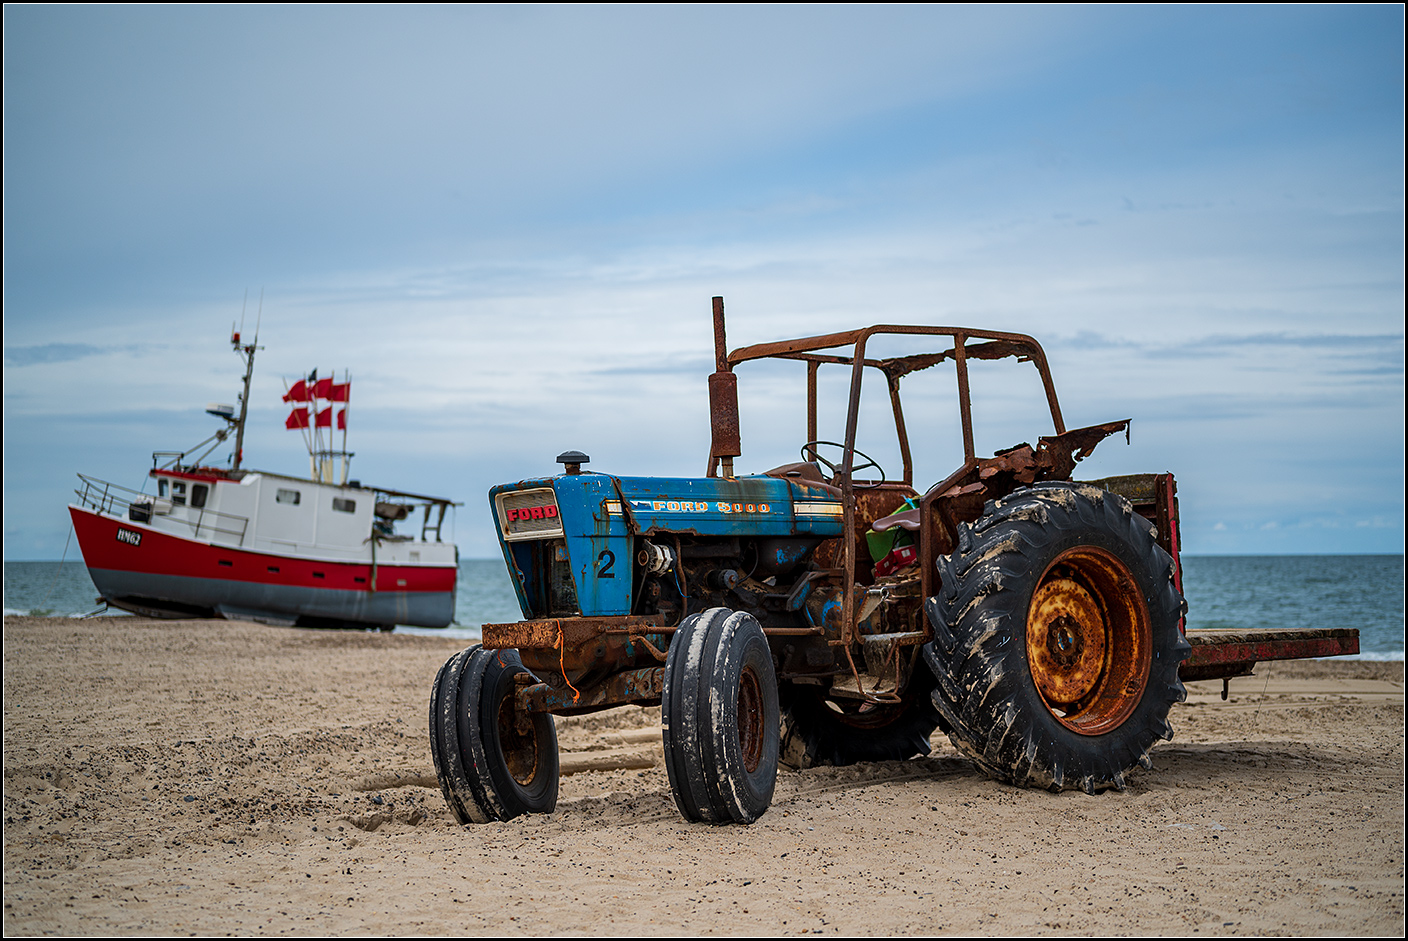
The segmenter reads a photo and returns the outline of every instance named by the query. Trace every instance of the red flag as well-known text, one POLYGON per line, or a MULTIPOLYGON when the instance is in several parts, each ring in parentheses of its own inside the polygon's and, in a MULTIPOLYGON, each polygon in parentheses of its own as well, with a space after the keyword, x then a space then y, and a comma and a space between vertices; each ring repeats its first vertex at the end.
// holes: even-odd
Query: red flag
POLYGON ((331 399, 333 394, 333 379, 331 377, 317 380, 311 392, 310 398, 315 396, 322 399, 331 399))
POLYGON ((334 402, 346 402, 350 401, 350 382, 341 384, 332 384, 330 393, 324 397, 334 402))
POLYGON ((286 429, 292 430, 297 429, 304 429, 309 427, 309 413, 307 408, 294 408, 286 420, 286 429))
POLYGON ((310 397, 304 381, 300 379, 287 391, 283 397, 283 402, 308 402, 310 397))
POLYGON ((347 426, 346 423, 346 416, 347 408, 342 408, 337 415, 337 429, 345 431, 347 426))
POLYGON ((332 424, 332 407, 330 406, 318 412, 315 421, 315 426, 319 428, 330 428, 332 424))

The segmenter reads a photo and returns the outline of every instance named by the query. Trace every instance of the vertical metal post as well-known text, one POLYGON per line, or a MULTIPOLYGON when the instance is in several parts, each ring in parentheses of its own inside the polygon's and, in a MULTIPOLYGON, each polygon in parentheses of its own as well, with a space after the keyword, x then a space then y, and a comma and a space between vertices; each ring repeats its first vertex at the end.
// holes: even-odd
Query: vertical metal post
POLYGON ((711 417, 711 452, 707 476, 715 477, 721 468, 724 478, 733 478, 733 458, 741 454, 736 376, 732 372, 728 361, 725 331, 723 297, 715 296, 713 300, 713 319, 716 361, 716 370, 708 379, 711 417))
POLYGON ((843 506, 844 565, 845 569, 842 614, 842 642, 847 645, 855 640, 855 601, 854 597, 856 552, 856 511, 852 474, 864 364, 865 344, 869 334, 862 332, 856 341, 854 355, 842 460, 840 471, 843 506))
POLYGON ((1035 362, 1041 377, 1056 434, 1064 434, 1066 430, 1054 384, 1044 352, 1039 347, 1033 351, 1032 358, 1035 362))
POLYGON ((817 380, 819 364, 816 360, 807 360, 807 433, 806 442, 818 441, 817 402, 817 380))
POLYGON ((955 363, 958 380, 962 430, 965 461, 970 462, 975 459, 975 449, 972 423, 970 390, 965 348, 965 336, 955 332, 954 337, 955 363))
POLYGON ((913 475, 912 460, 899 392, 899 377, 887 377, 890 397, 903 464, 903 482, 907 485, 913 486, 913 475))

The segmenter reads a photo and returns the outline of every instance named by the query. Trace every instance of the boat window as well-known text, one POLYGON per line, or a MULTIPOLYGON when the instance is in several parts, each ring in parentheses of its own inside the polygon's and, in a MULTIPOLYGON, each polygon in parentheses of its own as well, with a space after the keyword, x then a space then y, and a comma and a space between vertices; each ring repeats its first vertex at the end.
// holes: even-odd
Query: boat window
POLYGON ((191 495, 191 505, 198 508, 205 507, 209 490, 208 485, 200 484, 196 484, 192 486, 191 495))
POLYGON ((276 494, 276 503, 295 505, 300 504, 300 491, 280 488, 276 494))
POLYGON ((158 496, 164 498, 168 496, 169 483, 167 479, 163 478, 158 478, 158 496))
POLYGON ((334 497, 332 502, 332 506, 334 510, 347 513, 355 513, 356 508, 356 504, 355 500, 334 497))
POLYGON ((186 505, 186 483, 179 481, 172 481, 172 503, 179 505, 186 505))

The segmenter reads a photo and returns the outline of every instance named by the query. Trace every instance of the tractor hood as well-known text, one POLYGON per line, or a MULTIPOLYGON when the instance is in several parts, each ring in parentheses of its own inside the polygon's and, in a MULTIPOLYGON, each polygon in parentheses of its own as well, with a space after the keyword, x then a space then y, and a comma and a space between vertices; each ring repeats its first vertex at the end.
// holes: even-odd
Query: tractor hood
POLYGON ((492 488, 489 497, 505 558, 514 575, 525 617, 542 616, 543 605, 533 598, 534 573, 554 561, 533 547, 560 545, 570 570, 582 614, 613 615, 630 613, 634 537, 689 535, 704 537, 834 537, 842 535, 844 514, 841 500, 833 488, 807 481, 762 475, 738 478, 617 477, 595 472, 524 480, 492 488))
POLYGON ((490 498, 501 540, 506 542, 547 538, 670 534, 774 536, 807 535, 832 538, 842 533, 843 509, 840 499, 831 488, 807 482, 760 475, 730 479, 708 478, 615 477, 597 473, 580 473, 506 484, 491 489, 490 498))

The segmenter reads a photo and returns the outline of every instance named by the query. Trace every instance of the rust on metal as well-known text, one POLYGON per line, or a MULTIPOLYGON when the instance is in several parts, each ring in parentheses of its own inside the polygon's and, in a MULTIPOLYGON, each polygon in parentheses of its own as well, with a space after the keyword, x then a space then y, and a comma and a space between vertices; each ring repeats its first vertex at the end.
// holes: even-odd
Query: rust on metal
POLYGON ((668 646, 668 638, 675 628, 664 625, 662 617, 651 615, 547 618, 506 624, 486 624, 483 628, 483 646, 489 649, 517 649, 525 667, 540 678, 551 678, 570 691, 585 689, 603 677, 615 672, 640 667, 642 659, 647 663, 656 662, 660 651, 668 646))
MULTIPOLYGON (((1176 491, 1176 484, 1172 474, 1156 475, 1157 485, 1157 492, 1155 524, 1158 531, 1155 535, 1173 559, 1175 586, 1181 595, 1184 595, 1181 561, 1181 528, 1176 491)), ((1186 615, 1180 615, 1180 630, 1186 630, 1186 615)))
POLYGON ((848 564, 852 566, 853 576, 860 584, 869 584, 874 576, 864 536, 875 521, 891 515, 909 498, 914 495, 913 489, 895 481, 856 487, 851 496, 850 505, 853 511, 853 523, 849 530, 852 536, 829 540, 818 547, 813 556, 814 563, 819 567, 836 569, 843 574, 848 564), (848 541, 852 546, 849 557, 846 556, 845 545, 848 541))
MULTIPOLYGON (((1117 494, 1130 501, 1135 510, 1155 525, 1155 541, 1172 557, 1174 568, 1174 583, 1179 592, 1184 593, 1181 563, 1181 533, 1176 485, 1173 474, 1130 474, 1087 482, 1100 488, 1117 494)), ((1180 629, 1184 629, 1186 619, 1180 615, 1180 629)))
POLYGON ((939 498, 957 486, 976 470, 976 462, 967 461, 951 475, 929 489, 921 500, 920 558, 921 580, 921 590, 924 597, 932 597, 937 591, 935 567, 939 556, 951 554, 956 547, 956 534, 957 519, 952 516, 952 508, 946 503, 939 503, 939 498))
POLYGON ((937 592, 933 570, 940 555, 950 554, 956 547, 958 523, 976 521, 987 501, 1006 496, 1020 487, 1047 480, 1068 480, 1078 461, 1086 456, 1102 440, 1121 431, 1128 432, 1129 420, 1121 420, 1071 430, 1039 438, 1037 448, 1025 443, 1002 451, 990 458, 970 458, 958 470, 926 492, 920 504, 920 564, 925 598, 937 592))
POLYGON ((814 360, 807 360, 807 442, 819 440, 817 412, 817 382, 820 363, 814 360))
POLYGON ((749 773, 755 772, 761 763, 766 738, 764 696, 760 678, 750 666, 741 672, 737 700, 737 722, 741 755, 744 766, 749 773))
POLYGON ((964 360, 965 364, 959 367, 960 383, 966 382, 966 357, 991 360, 1011 357, 1023 362, 1032 362, 1040 374, 1056 433, 1061 434, 1065 429, 1048 363, 1041 345, 1032 337, 1021 334, 942 326, 890 325, 886 324, 833 334, 753 345, 736 350, 728 355, 729 365, 765 358, 797 359, 810 362, 853 365, 858 357, 862 365, 881 369, 890 378, 897 379, 909 373, 935 365, 947 359, 964 360), (953 342, 953 348, 941 352, 881 360, 864 358, 865 340, 876 334, 949 337, 953 342), (854 356, 822 353, 839 347, 855 347, 854 356), (969 344, 970 339, 985 342, 969 344))
POLYGON ((508 772, 520 784, 528 786, 537 776, 543 751, 537 739, 536 727, 524 709, 519 708, 515 697, 507 696, 500 701, 496 718, 500 746, 508 772))
MULTIPOLYGON (((820 364, 849 366, 851 373, 842 459, 831 483, 838 487, 843 505, 843 527, 849 535, 817 550, 817 563, 843 571, 840 641, 850 643, 858 639, 853 587, 872 583, 873 574, 863 540, 870 523, 894 510, 905 498, 915 496, 910 442, 899 395, 899 381, 904 376, 952 360, 956 368, 965 459, 964 467, 921 498, 919 564, 926 596, 935 592, 933 570, 939 555, 954 551, 958 523, 978 518, 986 501, 1038 480, 1068 479, 1072 469, 1101 439, 1122 429, 1128 434, 1128 420, 1066 431, 1047 360, 1040 344, 1028 335, 943 326, 877 325, 851 331, 743 347, 724 356, 719 350, 724 337, 722 297, 714 299, 717 376, 727 367, 763 358, 796 359, 807 366, 807 441, 817 440, 817 374, 820 364), (1012 358, 1035 365, 1041 378, 1055 434, 1039 438, 1036 449, 1026 444, 983 460, 975 456, 968 374, 968 358, 983 360, 1012 358), (903 466, 901 485, 905 495, 890 505, 891 493, 872 495, 872 484, 859 484, 852 478, 863 369, 874 368, 885 374, 903 466), (952 346, 935 352, 881 359, 866 357, 866 341, 877 335, 947 338, 952 346)), ((717 445, 711 452, 709 474, 713 475, 723 456, 717 445)), ((719 409, 712 409, 719 424, 727 424, 719 409)))
POLYGON ((643 634, 632 634, 628 636, 632 643, 638 643, 653 657, 657 660, 663 663, 667 660, 667 653, 661 650, 650 640, 649 635, 643 634))
POLYGON ((1131 714, 1144 693, 1152 652, 1152 624, 1144 596, 1122 562, 1109 552, 1093 547, 1079 547, 1061 554, 1045 572, 1033 594, 1028 611, 1026 634, 1027 660, 1035 686, 1050 711, 1063 725, 1081 734, 1098 735, 1117 727, 1131 714))
POLYGON ((545 682, 526 686, 518 690, 516 697, 517 707, 524 713, 550 712, 562 715, 587 713, 626 704, 659 705, 664 686, 664 667, 647 667, 618 672, 578 692, 566 687, 554 687, 545 682))
MULTIPOLYGON (((817 548, 814 563, 843 571, 839 609, 823 624, 830 644, 857 643, 860 630, 855 588, 873 583, 874 574, 863 539, 872 522, 894 511, 913 491, 913 468, 908 431, 902 410, 899 383, 904 376, 950 361, 955 365, 965 466, 921 497, 918 565, 925 597, 937 592, 935 568, 939 556, 955 550, 958 524, 978 519, 986 503, 1041 480, 1069 480, 1076 465, 1103 439, 1122 430, 1128 438, 1129 420, 1066 430, 1044 350, 1034 338, 1021 334, 937 326, 876 325, 851 331, 743 347, 722 357, 723 327, 722 298, 714 299, 716 355, 720 368, 762 358, 795 359, 806 363, 808 441, 817 440, 817 373, 821 364, 849 367, 851 375, 842 458, 831 481, 841 492, 844 530, 848 535, 817 548), (996 360, 1007 358, 1033 363, 1040 375, 1055 433, 1039 437, 1035 447, 1025 443, 982 459, 975 454, 968 360, 996 360), (863 371, 871 367, 885 374, 903 466, 902 482, 877 486, 855 480, 855 445, 863 371), (866 357, 867 341, 879 335, 945 338, 952 344, 935 352, 886 358, 866 357)), ((1169 495, 1158 499, 1157 525, 1170 541, 1177 538, 1175 525, 1162 525, 1177 514, 1169 495)), ((1175 569, 1175 581, 1181 586, 1181 570, 1175 569)), ((711 455, 711 468, 718 464, 718 455, 711 455)))
POLYGON ((1351 628, 1321 628, 1317 629, 1220 630, 1188 630, 1185 635, 1192 648, 1191 654, 1181 665, 1179 675, 1185 681, 1215 679, 1249 674, 1252 667, 1258 662, 1358 654, 1359 650, 1358 630, 1351 628))
POLYGON ((653 615, 549 618, 508 623, 484 624, 482 630, 482 645, 487 649, 560 648, 564 646, 570 648, 591 642, 608 634, 628 635, 633 634, 671 632, 675 629, 664 625, 661 618, 653 615))
MULTIPOLYGON (((573 699, 576 689, 586 695, 587 688, 603 678, 619 672, 646 669, 643 664, 663 662, 675 627, 667 625, 659 614, 625 616, 571 617, 541 619, 502 624, 484 624, 482 631, 482 645, 488 649, 517 649, 525 667, 538 677, 559 685, 561 694, 580 705, 587 700, 573 699)), ((820 636, 821 630, 808 627, 768 627, 765 634, 781 636, 820 636)), ((612 705, 638 701, 640 696, 632 692, 633 698, 609 701, 612 705)))
POLYGON ((967 363, 967 354, 963 335, 959 334, 954 337, 955 365, 956 369, 960 407, 961 429, 965 461, 972 461, 975 457, 975 449, 971 408, 971 393, 967 363))
POLYGON ((711 450, 707 476, 713 477, 721 472, 724 477, 733 477, 733 458, 741 455, 740 427, 736 376, 732 373, 726 345, 723 298, 717 295, 713 300, 713 319, 716 361, 716 370, 708 379, 711 421, 711 450))

